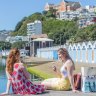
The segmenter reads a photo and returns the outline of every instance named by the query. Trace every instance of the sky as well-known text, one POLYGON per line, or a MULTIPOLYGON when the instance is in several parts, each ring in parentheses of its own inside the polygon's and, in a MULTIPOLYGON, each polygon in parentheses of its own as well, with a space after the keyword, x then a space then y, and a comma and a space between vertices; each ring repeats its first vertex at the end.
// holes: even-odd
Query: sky
MULTIPOLYGON (((44 9, 44 7, 47 2, 50 3, 54 4, 58 4, 63 0, 0 0, 0 30, 5 30, 3 29, 8 30, 14 30, 16 25, 22 18, 26 16, 26 17, 36 12, 42 12, 44 9)), ((67 0, 70 1, 79 1, 82 6, 91 5, 96 5, 96 0, 67 0)))

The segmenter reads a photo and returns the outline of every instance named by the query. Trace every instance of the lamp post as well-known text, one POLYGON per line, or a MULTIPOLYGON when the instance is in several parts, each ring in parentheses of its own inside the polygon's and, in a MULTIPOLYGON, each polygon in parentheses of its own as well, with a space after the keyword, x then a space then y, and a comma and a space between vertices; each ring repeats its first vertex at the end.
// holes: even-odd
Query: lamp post
POLYGON ((60 34, 60 46, 61 44, 61 32, 60 34))
POLYGON ((33 46, 33 54, 32 52, 34 58, 35 53, 34 52, 34 45, 35 41, 32 42, 33 44, 32 48, 33 46))
POLYGON ((31 56, 31 51, 30 53, 31 49, 31 45, 30 42, 31 44, 30 39, 30 34, 28 35, 29 47, 29 56, 31 56))

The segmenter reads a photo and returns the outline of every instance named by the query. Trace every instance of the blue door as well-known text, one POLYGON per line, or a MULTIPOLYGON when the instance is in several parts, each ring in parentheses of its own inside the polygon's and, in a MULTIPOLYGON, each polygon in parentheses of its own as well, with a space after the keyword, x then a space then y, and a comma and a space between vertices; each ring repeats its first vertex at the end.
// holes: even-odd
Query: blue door
POLYGON ((84 62, 85 64, 86 60, 86 50, 84 49, 82 49, 82 62, 84 62))
POLYGON ((81 54, 80 51, 81 53, 80 49, 77 49, 77 61, 80 62, 81 58, 81 54))
POLYGON ((91 48, 89 49, 88 50, 88 63, 92 63, 92 48, 91 48))
POLYGON ((96 47, 94 50, 94 63, 96 63, 96 47))
POLYGON ((54 60, 58 60, 58 54, 57 50, 53 50, 53 56, 54 60))

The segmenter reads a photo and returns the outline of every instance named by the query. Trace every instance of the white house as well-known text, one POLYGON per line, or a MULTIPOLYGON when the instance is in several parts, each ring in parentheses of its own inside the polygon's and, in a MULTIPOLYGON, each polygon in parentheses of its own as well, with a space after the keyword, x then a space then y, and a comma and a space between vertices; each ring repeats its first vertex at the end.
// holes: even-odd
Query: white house
POLYGON ((30 36, 31 35, 42 34, 42 25, 41 21, 37 20, 33 21, 35 22, 29 23, 27 25, 27 35, 30 36))

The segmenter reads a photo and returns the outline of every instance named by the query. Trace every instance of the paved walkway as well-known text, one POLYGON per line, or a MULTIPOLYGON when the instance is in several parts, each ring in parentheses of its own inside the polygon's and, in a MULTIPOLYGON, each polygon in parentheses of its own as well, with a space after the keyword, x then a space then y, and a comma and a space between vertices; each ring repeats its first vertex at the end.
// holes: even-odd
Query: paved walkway
POLYGON ((80 93, 75 93, 71 91, 55 91, 49 90, 51 91, 46 91, 46 93, 37 95, 35 96, 96 96, 96 93, 86 93, 78 92, 80 93))
MULTIPOLYGON (((96 96, 96 93, 83 93, 81 92, 75 93, 71 91, 58 91, 48 90, 44 93, 35 95, 24 95, 27 96, 96 96)), ((10 94, 12 95, 5 95, 8 96, 25 96, 23 95, 16 95, 10 94)))

